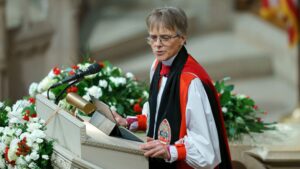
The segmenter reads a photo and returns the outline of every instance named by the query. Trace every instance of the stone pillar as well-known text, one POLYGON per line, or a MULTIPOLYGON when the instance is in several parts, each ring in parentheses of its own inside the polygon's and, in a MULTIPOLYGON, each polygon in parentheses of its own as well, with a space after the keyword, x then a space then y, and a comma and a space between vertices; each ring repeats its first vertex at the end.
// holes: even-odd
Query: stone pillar
POLYGON ((71 65, 78 62, 79 40, 79 25, 78 23, 79 19, 78 17, 80 0, 65 0, 63 1, 49 1, 49 21, 55 30, 55 34, 48 53, 46 59, 47 66, 44 68, 48 71, 55 66, 71 65))
POLYGON ((5 0, 0 0, 0 101, 1 101, 8 98, 7 90, 8 84, 7 86, 6 68, 6 58, 7 52, 6 47, 7 43, 6 38, 6 32, 5 13, 5 0))

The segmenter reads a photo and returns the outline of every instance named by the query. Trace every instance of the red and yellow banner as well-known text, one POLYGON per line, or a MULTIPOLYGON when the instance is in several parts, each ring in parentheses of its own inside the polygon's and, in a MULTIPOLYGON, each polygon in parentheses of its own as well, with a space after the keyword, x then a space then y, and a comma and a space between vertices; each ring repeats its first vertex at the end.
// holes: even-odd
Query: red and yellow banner
POLYGON ((299 21, 300 17, 299 10, 297 10, 297 0, 261 0, 261 4, 260 15, 264 18, 268 20, 278 20, 282 23, 287 31, 288 35, 289 44, 291 47, 296 46, 296 45, 299 40, 299 21))

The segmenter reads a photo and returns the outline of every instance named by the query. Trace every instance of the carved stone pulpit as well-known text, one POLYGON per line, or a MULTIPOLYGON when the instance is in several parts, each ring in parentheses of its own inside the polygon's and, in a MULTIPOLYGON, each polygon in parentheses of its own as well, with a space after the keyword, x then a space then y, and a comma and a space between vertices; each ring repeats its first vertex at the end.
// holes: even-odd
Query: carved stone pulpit
MULTIPOLYGON (((69 163, 71 163, 68 168, 86 168, 121 169, 148 169, 148 159, 144 157, 143 153, 139 148, 141 142, 138 142, 110 136, 104 133, 96 127, 86 121, 82 121, 72 115, 59 107, 50 101, 43 95, 37 95, 36 106, 37 112, 39 117, 46 120, 47 126, 46 135, 55 140, 56 145, 54 151, 55 152, 54 156, 69 159, 69 163), (73 167, 77 165, 82 167, 73 167), (62 154, 69 154, 65 156, 62 154)), ((60 167, 57 163, 58 159, 54 159, 52 165, 60 167)))

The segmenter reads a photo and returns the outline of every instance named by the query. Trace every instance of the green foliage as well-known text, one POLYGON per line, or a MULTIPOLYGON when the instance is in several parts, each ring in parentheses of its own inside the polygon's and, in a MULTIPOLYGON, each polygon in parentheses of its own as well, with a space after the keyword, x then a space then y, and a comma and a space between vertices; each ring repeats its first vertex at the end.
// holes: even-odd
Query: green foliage
MULTIPOLYGON (((101 95, 98 99, 104 102, 111 107, 112 111, 116 111, 123 116, 140 114, 141 112, 133 108, 137 104, 141 107, 147 101, 148 97, 148 88, 146 84, 138 81, 135 78, 131 73, 124 74, 120 68, 112 66, 108 61, 106 61, 101 63, 103 67, 100 72, 93 75, 88 76, 83 79, 78 83, 74 85, 77 94, 88 100, 88 95, 92 95, 88 91, 92 88, 97 88, 98 92, 91 92, 93 93, 101 95), (105 84, 100 85, 100 81, 105 84)), ((84 63, 78 64, 76 69, 72 68, 68 68, 61 70, 59 75, 54 77, 59 81, 70 75, 71 71, 75 73, 79 71, 84 67, 88 67, 89 61, 84 63)), ((63 85, 51 90, 55 97, 67 86, 63 85)), ((71 106, 65 106, 63 107, 74 108, 71 106)), ((67 92, 61 98, 65 98, 67 92)))
POLYGON ((1 106, 0 104, 0 127, 4 127, 8 125, 8 108, 6 103, 4 102, 5 103, 0 102, 1 106))
POLYGON ((245 134, 251 135, 252 132, 257 133, 262 133, 266 130, 274 130, 275 128, 274 126, 275 122, 271 123, 266 123, 261 120, 261 116, 267 114, 263 110, 259 109, 254 100, 247 96, 239 94, 233 94, 234 86, 230 84, 231 85, 225 84, 230 78, 225 78, 215 83, 215 87, 217 91, 219 96, 225 123, 227 134, 229 140, 237 140, 241 139, 242 135, 245 134))

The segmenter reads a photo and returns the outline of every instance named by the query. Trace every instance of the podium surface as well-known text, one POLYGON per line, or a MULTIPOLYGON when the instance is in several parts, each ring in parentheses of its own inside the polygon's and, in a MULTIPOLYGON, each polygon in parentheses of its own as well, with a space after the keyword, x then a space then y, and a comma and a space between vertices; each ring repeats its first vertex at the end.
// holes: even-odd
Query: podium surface
POLYGON ((148 159, 144 157, 143 153, 139 148, 141 142, 132 141, 121 138, 113 137, 109 136, 88 122, 84 121, 81 121, 56 105, 52 102, 42 95, 37 95, 36 104, 37 112, 39 117, 47 121, 48 121, 46 133, 48 137, 54 139, 56 143, 73 153, 77 157, 91 163, 104 169, 148 169, 148 159))

